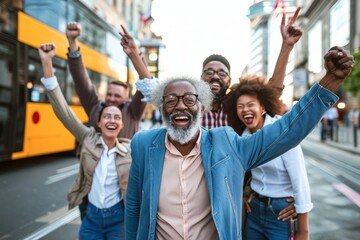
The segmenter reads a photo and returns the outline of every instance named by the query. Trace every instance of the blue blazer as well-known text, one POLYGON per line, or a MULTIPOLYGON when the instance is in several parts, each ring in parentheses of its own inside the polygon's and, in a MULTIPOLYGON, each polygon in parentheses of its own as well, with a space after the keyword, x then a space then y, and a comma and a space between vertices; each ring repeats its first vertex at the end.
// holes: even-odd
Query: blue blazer
MULTIPOLYGON (((316 83, 292 109, 279 120, 272 124, 264 127, 256 133, 246 137, 241 137, 229 127, 216 128, 211 130, 201 129, 201 153, 209 196, 211 202, 212 214, 218 234, 220 239, 241 239, 241 233, 243 182, 244 173, 248 170, 256 167, 273 159, 299 144, 316 125, 324 114, 338 99, 335 95, 316 83)), ((132 163, 130 170, 125 209, 126 239, 137 239, 141 240, 150 239, 155 239, 156 220, 163 166, 166 148, 165 144, 166 128, 138 132, 131 141, 132 163)))

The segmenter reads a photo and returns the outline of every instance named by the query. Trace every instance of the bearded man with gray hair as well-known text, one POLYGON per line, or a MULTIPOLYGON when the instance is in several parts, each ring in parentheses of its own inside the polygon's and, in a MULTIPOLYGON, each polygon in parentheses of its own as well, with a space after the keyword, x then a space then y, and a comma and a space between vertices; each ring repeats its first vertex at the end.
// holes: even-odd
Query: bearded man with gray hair
POLYGON ((211 90, 206 82, 185 78, 175 78, 161 83, 152 95, 152 103, 160 109, 165 126, 164 128, 141 131, 134 136, 131 143, 132 163, 130 170, 125 210, 126 239, 241 239, 241 226, 243 186, 244 173, 249 170, 265 163, 282 154, 300 143, 320 120, 322 115, 339 99, 334 93, 349 74, 354 64, 353 57, 342 49, 334 46, 325 56, 324 60, 327 71, 325 76, 307 92, 293 108, 278 121, 261 129, 257 133, 247 137, 240 137, 231 127, 224 127, 207 130, 201 127, 201 113, 210 107, 212 100, 211 90))

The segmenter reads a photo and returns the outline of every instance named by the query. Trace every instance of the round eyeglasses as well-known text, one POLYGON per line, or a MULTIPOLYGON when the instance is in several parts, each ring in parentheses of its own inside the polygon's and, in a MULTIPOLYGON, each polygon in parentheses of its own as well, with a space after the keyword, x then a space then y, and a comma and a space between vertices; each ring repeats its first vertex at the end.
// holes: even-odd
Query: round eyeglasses
POLYGON ((215 73, 222 79, 224 79, 230 75, 226 72, 222 70, 216 71, 212 69, 206 69, 208 70, 204 70, 203 73, 204 73, 206 77, 212 77, 216 74, 215 73))
POLYGON ((189 93, 181 96, 178 96, 174 94, 170 94, 165 96, 163 96, 163 102, 166 106, 171 108, 177 106, 178 103, 180 98, 181 98, 183 102, 187 107, 191 107, 195 105, 198 99, 198 95, 196 94, 189 93))

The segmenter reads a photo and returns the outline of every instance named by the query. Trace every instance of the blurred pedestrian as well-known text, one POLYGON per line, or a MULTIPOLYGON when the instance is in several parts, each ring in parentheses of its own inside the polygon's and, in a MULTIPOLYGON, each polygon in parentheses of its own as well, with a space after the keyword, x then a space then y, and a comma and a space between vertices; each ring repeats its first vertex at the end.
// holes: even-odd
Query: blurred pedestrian
MULTIPOLYGON (((105 101, 100 101, 96 91, 96 87, 92 83, 84 64, 80 51, 78 39, 81 35, 81 24, 76 22, 67 23, 66 34, 69 43, 68 54, 69 67, 75 86, 75 90, 88 117, 87 126, 92 126, 98 132, 97 120, 103 105, 112 105, 117 106, 121 109, 124 126, 119 134, 121 141, 127 141, 123 138, 131 139, 134 134, 139 130, 139 125, 146 107, 146 102, 141 98, 149 98, 149 94, 158 82, 158 79, 152 77, 143 62, 141 53, 132 37, 122 25, 122 38, 120 43, 123 49, 133 64, 139 75, 140 79, 136 81, 137 90, 131 100, 129 100, 129 87, 127 83, 117 80, 110 82, 108 86, 105 101)), ((86 206, 80 205, 81 218, 84 217, 86 206)), ((81 150, 81 145, 79 144, 76 151, 78 157, 81 150)))
POLYGON ((359 127, 360 111, 357 109, 355 109, 353 113, 352 120, 352 122, 353 126, 358 127, 359 127))
POLYGON ((321 126, 320 131, 321 137, 321 141, 325 141, 328 135, 328 126, 327 117, 326 119, 325 114, 320 121, 321 126))
POLYGON ((158 123, 160 127, 162 124, 162 120, 160 111, 156 108, 152 111, 152 116, 151 121, 152 119, 152 124, 151 128, 155 127, 158 123))
POLYGON ((61 91, 53 70, 52 59, 55 55, 55 44, 42 44, 39 49, 39 53, 44 73, 44 77, 41 80, 45 87, 51 104, 55 113, 59 119, 64 125, 76 138, 83 145, 80 155, 80 168, 76 179, 68 191, 69 210, 87 200, 87 212, 81 224, 79 235, 79 239, 125 239, 124 216, 124 206, 125 196, 128 179, 128 174, 131 162, 130 147, 128 143, 120 143, 117 138, 120 131, 123 127, 122 114, 118 106, 110 105, 103 105, 99 112, 97 125, 101 133, 97 133, 93 127, 87 127, 83 125, 69 107, 61 91))
POLYGON ((246 137, 240 137, 231 127, 224 127, 207 130, 201 127, 202 111, 210 109, 212 100, 211 90, 206 82, 184 78, 176 78, 161 82, 152 95, 152 102, 161 112, 165 128, 161 128, 138 132, 131 141, 132 157, 125 209, 126 239, 241 239, 241 205, 243 190, 242 186, 244 173, 269 161, 299 144, 311 131, 323 115, 338 99, 334 93, 350 73, 354 63, 353 57, 342 49, 334 47, 324 56, 326 75, 308 91, 290 111, 277 121, 246 137))
MULTIPOLYGON (((246 208, 247 216, 245 226, 245 239, 281 239, 288 240, 291 220, 285 221, 279 220, 277 213, 290 205, 288 201, 289 197, 294 197, 298 223, 295 239, 309 239, 309 230, 308 213, 312 208, 309 184, 306 171, 304 157, 300 145, 297 146, 284 153, 271 161, 251 170, 252 178, 250 184, 252 193, 246 203, 246 208)), ((228 116, 229 124, 240 136, 247 136, 255 133, 265 126, 270 125, 282 117, 279 115, 283 113, 283 105, 276 90, 267 84, 265 78, 256 76, 240 77, 240 83, 237 88, 229 93, 224 102, 228 116)))
POLYGON ((324 122, 327 124, 325 130, 327 137, 328 135, 333 142, 334 135, 334 132, 337 125, 338 116, 338 111, 336 107, 332 107, 325 113, 324 118, 324 122))

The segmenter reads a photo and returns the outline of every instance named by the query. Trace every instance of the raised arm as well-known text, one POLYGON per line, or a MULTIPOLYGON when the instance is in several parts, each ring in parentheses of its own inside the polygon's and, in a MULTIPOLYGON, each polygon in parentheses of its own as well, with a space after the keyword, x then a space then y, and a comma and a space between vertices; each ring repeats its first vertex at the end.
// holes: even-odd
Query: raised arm
POLYGON ((41 80, 44 85, 51 104, 55 113, 58 118, 63 124, 76 138, 81 143, 89 131, 89 129, 81 123, 77 117, 69 107, 61 91, 54 73, 52 62, 52 59, 55 55, 55 44, 51 43, 41 45, 38 50, 40 57, 42 65, 44 76, 41 80))
MULTIPOLYGON (((350 73, 354 65, 354 60, 350 53, 339 47, 332 47, 324 57, 324 65, 326 69, 326 75, 320 80, 319 84, 315 84, 292 108, 289 112, 284 115, 281 119, 270 125, 264 127, 256 133, 247 138, 239 139, 239 142, 244 146, 257 146, 251 149, 249 156, 245 156, 244 159, 249 159, 249 161, 244 163, 250 164, 244 168, 247 170, 256 167, 280 155, 299 144, 305 138, 321 119, 326 111, 332 107, 338 99, 334 93, 350 73), (253 156, 259 156, 255 159, 253 156), (273 147, 268 147, 273 145, 273 147)), ((245 151, 240 148, 240 153, 245 151)))
POLYGON ((69 22, 67 25, 66 31, 66 35, 69 43, 69 49, 71 52, 75 52, 79 50, 79 47, 78 38, 81 34, 81 26, 79 23, 75 22, 69 22))
POLYGON ((140 52, 133 38, 129 33, 124 26, 121 26, 123 32, 119 32, 122 38, 120 43, 123 48, 123 50, 127 55, 131 61, 135 68, 138 74, 140 79, 136 81, 136 86, 137 90, 131 101, 129 109, 130 113, 134 120, 140 120, 142 117, 146 106, 145 101, 148 101, 153 88, 157 85, 158 81, 157 79, 152 77, 146 66, 146 62, 144 62, 143 56, 139 54, 140 52))
POLYGON ((273 87, 279 90, 279 97, 282 93, 284 80, 286 73, 286 69, 288 62, 289 56, 294 46, 298 41, 301 37, 303 33, 301 29, 297 27, 293 26, 298 16, 300 10, 300 6, 296 11, 293 17, 289 18, 289 19, 286 25, 286 13, 283 14, 280 29, 281 34, 283 39, 280 52, 275 67, 273 74, 269 82, 273 87))
POLYGON ((151 77, 151 75, 148 70, 146 65, 143 60, 143 57, 132 36, 131 36, 123 25, 121 25, 121 26, 123 33, 119 32, 122 38, 120 44, 123 48, 123 50, 129 58, 134 66, 138 74, 140 79, 148 78, 149 80, 151 77))
POLYGON ((56 51, 56 47, 54 43, 50 43, 48 44, 42 44, 39 48, 38 50, 42 66, 44 77, 45 78, 50 78, 55 76, 54 73, 54 71, 52 63, 52 59, 55 55, 56 51))
POLYGON ((95 86, 92 83, 85 66, 81 55, 79 45, 78 38, 81 34, 81 24, 76 22, 71 22, 67 24, 66 32, 66 36, 68 40, 69 44, 68 60, 70 72, 72 76, 75 86, 75 90, 86 113, 90 118, 91 111, 94 106, 99 104, 99 100, 97 95, 95 86))

